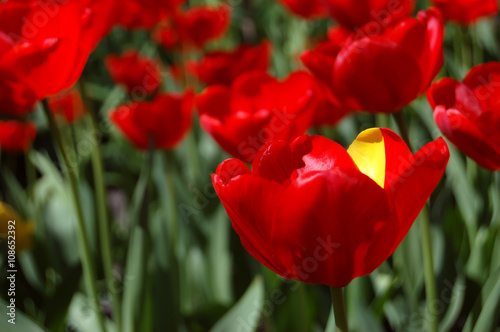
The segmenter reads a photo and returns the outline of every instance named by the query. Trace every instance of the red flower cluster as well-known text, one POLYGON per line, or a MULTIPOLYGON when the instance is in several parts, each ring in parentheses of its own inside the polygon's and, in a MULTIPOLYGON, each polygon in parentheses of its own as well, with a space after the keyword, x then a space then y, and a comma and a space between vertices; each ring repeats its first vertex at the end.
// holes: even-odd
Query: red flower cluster
POLYGON ((256 46, 252 46, 244 44, 232 51, 219 51, 207 53, 199 63, 192 62, 188 63, 188 68, 199 80, 207 85, 221 84, 230 86, 236 79, 240 75, 245 72, 254 70, 267 71, 269 65, 271 53, 271 46, 269 42, 265 41, 256 46))
POLYGON ((262 148, 254 159, 251 171, 241 160, 231 159, 221 164, 212 178, 213 184, 246 250, 263 264, 284 277, 314 284, 324 284, 334 287, 346 286, 353 278, 369 274, 391 255, 404 237, 439 181, 448 162, 449 154, 446 144, 441 138, 424 146, 414 157, 402 139, 390 130, 375 128, 362 132, 346 152, 340 145, 321 136, 301 136, 290 144, 283 141, 275 141, 262 148))
POLYGON ((377 113, 389 113, 398 111, 403 107, 407 105, 425 91, 442 66, 443 60, 443 37, 444 29, 441 17, 437 10, 432 8, 418 13, 418 19, 408 18, 401 21, 397 24, 375 34, 363 29, 351 35, 344 40, 329 41, 319 46, 313 51, 306 51, 302 56, 302 60, 318 80, 322 81, 341 102, 347 109, 377 113))
POLYGON ((429 102, 434 110, 435 122, 443 134, 462 151, 484 168, 492 170, 500 170, 500 62, 494 62, 474 67, 464 79, 462 83, 450 78, 444 78, 432 85, 427 92, 429 102))
POLYGON ((438 8, 442 13, 445 19, 458 23, 466 25, 472 24, 479 19, 488 16, 496 14, 499 11, 498 0, 431 0, 434 6, 438 8))
POLYGON ((156 149, 171 149, 177 145, 191 127, 192 121, 192 112, 194 95, 192 91, 188 91, 183 94, 158 94, 152 102, 147 101, 135 102, 125 105, 119 107, 111 113, 110 118, 138 149, 147 150, 152 142, 156 149))
POLYGON ((150 95, 154 95, 160 87, 161 81, 160 65, 153 60, 139 55, 136 50, 130 50, 120 56, 112 55, 108 55, 105 60, 105 63, 111 77, 115 83, 122 84, 126 87, 129 94, 134 97, 144 97, 150 95))
POLYGON ((292 140, 296 137, 303 134, 310 126, 313 113, 311 107, 314 88, 314 82, 308 74, 300 71, 291 74, 284 80, 280 82, 264 72, 255 71, 242 74, 230 87, 222 85, 214 85, 207 88, 196 98, 196 103, 200 116, 201 125, 219 144, 228 153, 247 162, 252 161, 260 147, 274 140, 292 140))

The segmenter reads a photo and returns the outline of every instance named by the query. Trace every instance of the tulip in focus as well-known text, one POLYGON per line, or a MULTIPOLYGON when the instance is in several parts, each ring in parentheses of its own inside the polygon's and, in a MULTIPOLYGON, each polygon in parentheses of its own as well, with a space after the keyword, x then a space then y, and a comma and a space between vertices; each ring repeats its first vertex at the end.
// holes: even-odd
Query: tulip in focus
POLYGON ((152 142, 154 149, 172 149, 179 143, 189 130, 192 124, 192 115, 194 95, 192 91, 188 91, 183 94, 158 94, 153 101, 149 101, 133 102, 127 105, 123 105, 111 112, 110 117, 113 122, 136 148, 143 150, 147 150, 152 142))
POLYGON ((444 78, 433 84, 427 91, 428 100, 434 111, 434 119, 441 132, 459 149, 484 168, 492 170, 500 170, 500 62, 492 62, 487 64, 478 65, 471 70, 461 83, 451 78, 444 78))
POLYGON ((140 56, 135 50, 129 50, 120 56, 114 55, 110 55, 106 57, 105 62, 107 68, 113 81, 126 87, 128 94, 132 96, 135 99, 139 99, 156 93, 160 87, 161 81, 160 65, 153 60, 145 57, 140 56))
POLYGON ((251 171, 241 160, 229 159, 220 165, 212 176, 213 184, 245 249, 260 262, 283 277, 313 284, 323 284, 333 287, 344 287, 355 278, 369 274, 387 259, 399 245, 440 180, 449 159, 448 148, 442 137, 426 145, 414 156, 400 137, 388 129, 372 128, 361 133, 347 151, 338 144, 322 136, 300 136, 291 143, 275 141, 263 147, 254 159, 251 171))
POLYGON ((30 122, 26 123, 21 122, 17 121, 4 121, 0 120, 0 150, 4 151, 20 153, 26 153, 31 147, 32 143, 35 139, 37 130, 34 124, 30 122))
POLYGON ((322 81, 341 102, 348 109, 373 113, 394 113, 406 106, 424 92, 441 69, 443 62, 443 40, 444 26, 439 13, 434 7, 418 13, 418 18, 407 18, 377 34, 369 34, 368 30, 361 30, 352 34, 341 42, 332 40, 320 45, 313 51, 306 51, 302 56, 302 61, 318 80, 322 81))
POLYGON ((497 14, 499 10, 498 1, 496 0, 431 0, 431 3, 440 10, 446 20, 449 20, 460 24, 467 25, 473 24, 479 19, 497 14))
POLYGON ((196 103, 200 116, 200 123, 203 129, 211 135, 226 152, 246 162, 251 162, 259 149, 264 145, 274 140, 283 140, 290 141, 302 134, 309 128, 313 116, 312 103, 315 86, 311 76, 302 71, 294 72, 281 82, 264 72, 255 71, 242 74, 230 87, 222 85, 213 85, 205 89, 201 94, 196 97, 196 103))

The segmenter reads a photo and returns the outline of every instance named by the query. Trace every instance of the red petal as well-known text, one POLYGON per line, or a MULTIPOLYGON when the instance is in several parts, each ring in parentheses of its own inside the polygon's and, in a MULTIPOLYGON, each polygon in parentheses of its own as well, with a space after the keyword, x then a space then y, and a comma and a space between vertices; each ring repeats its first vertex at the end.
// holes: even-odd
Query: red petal
POLYGON ((382 232, 389 233, 387 228, 390 208, 384 191, 373 181, 355 169, 341 167, 328 171, 307 174, 298 178, 296 183, 287 188, 281 203, 278 207, 272 230, 271 241, 280 250, 275 252, 280 256, 280 260, 287 269, 287 278, 293 278, 312 284, 324 284, 335 287, 345 286, 355 277, 369 273, 389 256, 388 252, 369 250, 382 232))
POLYGON ((441 137, 436 140, 427 144, 421 148, 405 167, 400 170, 399 175, 385 190, 392 201, 399 223, 399 231, 397 239, 392 249, 393 252, 409 230, 418 215, 439 182, 443 174, 449 159, 449 153, 448 148, 445 142, 441 137))
POLYGON ((398 111, 418 96, 421 83, 421 72, 417 62, 402 50, 398 44, 378 37, 367 37, 356 41, 345 47, 338 55, 335 63, 333 88, 335 92, 342 100, 346 106, 354 110, 389 113, 398 111))
POLYGON ((488 138, 464 115, 459 111, 455 109, 448 109, 438 106, 434 113, 434 118, 437 125, 443 134, 456 146, 481 166, 488 169, 495 170, 500 169, 500 152, 496 150, 488 138))

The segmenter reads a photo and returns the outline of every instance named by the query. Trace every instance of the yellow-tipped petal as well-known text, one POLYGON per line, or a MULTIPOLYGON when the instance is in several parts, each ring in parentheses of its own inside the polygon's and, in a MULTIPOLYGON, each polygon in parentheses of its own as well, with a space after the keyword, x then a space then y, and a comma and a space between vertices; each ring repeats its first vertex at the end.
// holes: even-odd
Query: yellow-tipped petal
POLYGON ((384 138, 382 132, 379 128, 371 128, 360 133, 356 139, 350 146, 347 151, 361 172, 369 177, 376 182, 379 186, 384 187, 386 162, 384 138))

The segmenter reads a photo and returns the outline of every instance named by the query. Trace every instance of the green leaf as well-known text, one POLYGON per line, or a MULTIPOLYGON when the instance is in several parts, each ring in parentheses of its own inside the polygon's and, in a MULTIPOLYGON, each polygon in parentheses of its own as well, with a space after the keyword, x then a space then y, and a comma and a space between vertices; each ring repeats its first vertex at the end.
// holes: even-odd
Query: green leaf
POLYGON ((259 323, 262 308, 264 301, 264 284, 261 276, 257 276, 248 288, 243 296, 215 325, 210 331, 213 332, 232 332, 240 330, 243 326, 247 332, 256 331, 259 323))
POLYGON ((500 267, 492 274, 484 286, 481 292, 481 296, 477 303, 480 303, 482 308, 481 312, 474 326, 473 332, 492 331, 500 319, 500 267))
MULTIPOLYGON (((73 331, 84 332, 94 332, 100 330, 98 321, 94 311, 92 305, 87 297, 81 293, 77 293, 73 298, 70 305, 68 315, 68 325, 72 327, 73 331)), ((106 324, 108 332, 115 331, 114 325, 108 320, 106 320, 106 324)))
MULTIPOLYGON (((439 330, 442 332, 450 331, 458 318, 462 309, 464 303, 465 293, 465 278, 463 275, 459 275, 456 281, 451 290, 451 297, 449 300, 450 305, 447 311, 440 324, 439 330)), ((444 290, 441 293, 441 300, 445 301, 444 296, 444 290)))
POLYGON ((491 331, 491 328, 480 331, 479 327, 484 328, 488 326, 492 327, 500 317, 500 267, 495 272, 491 274, 487 281, 482 288, 472 309, 464 326, 463 331, 476 331, 480 332, 485 331, 491 331))
POLYGON ((18 308, 15 309, 15 325, 8 322, 12 317, 8 315, 10 310, 7 306, 7 302, 0 298, 0 331, 11 331, 34 332, 44 332, 44 329, 40 327, 35 323, 18 308))
POLYGON ((124 280, 123 305, 123 316, 122 328, 124 332, 135 331, 135 322, 140 318, 137 313, 140 305, 142 305, 141 296, 144 290, 144 275, 140 272, 145 270, 144 266, 146 263, 147 258, 145 254, 147 243, 146 235, 140 226, 136 226, 131 235, 130 244, 129 243, 130 250, 128 254, 125 270, 124 280))

